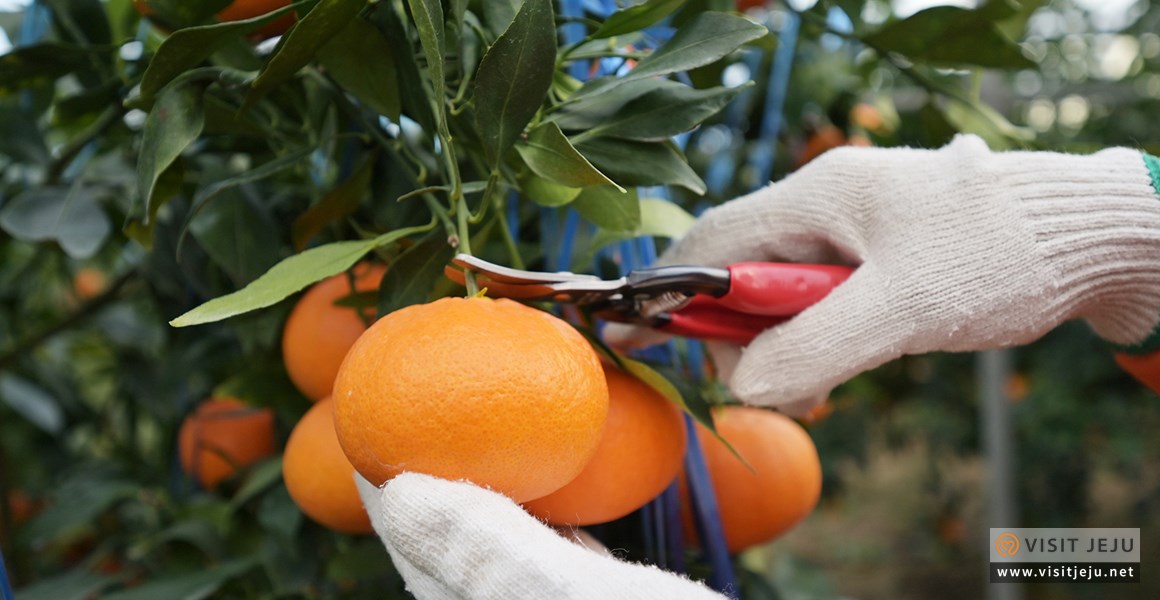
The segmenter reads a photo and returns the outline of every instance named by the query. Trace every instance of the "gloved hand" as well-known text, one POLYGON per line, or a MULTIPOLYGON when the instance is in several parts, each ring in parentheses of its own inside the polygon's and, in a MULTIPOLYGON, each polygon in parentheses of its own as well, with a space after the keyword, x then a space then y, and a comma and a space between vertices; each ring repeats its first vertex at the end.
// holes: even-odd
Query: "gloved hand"
POLYGON ((653 567, 628 563, 566 540, 506 497, 464 482, 454 482, 407 472, 392 479, 381 490, 356 474, 356 483, 377 535, 381 538, 410 591, 419 599, 590 599, 723 600, 720 595, 699 584, 653 567))
MULTIPOLYGON (((1160 201, 1140 152, 1114 148, 1088 156, 1040 152, 991 153, 979 137, 961 136, 941 150, 842 148, 830 151, 779 183, 705 212, 690 232, 661 257, 660 264, 724 265, 740 261, 835 262, 859 266, 853 276, 823 300, 786 323, 764 332, 743 350, 712 345, 722 377, 741 401, 802 412, 851 377, 905 354, 990 349, 1032 342, 1066 319, 1085 318, 1100 336, 1118 344, 1136 343, 1148 336, 1160 320, 1160 201)), ((604 335, 615 346, 656 340, 654 333, 611 324, 604 335)))

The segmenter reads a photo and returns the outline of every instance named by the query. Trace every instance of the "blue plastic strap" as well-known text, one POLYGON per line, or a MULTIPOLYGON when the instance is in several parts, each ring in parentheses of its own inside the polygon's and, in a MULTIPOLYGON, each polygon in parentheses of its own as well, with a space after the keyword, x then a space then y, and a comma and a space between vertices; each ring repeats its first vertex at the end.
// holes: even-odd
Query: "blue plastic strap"
POLYGON ((778 40, 779 44, 776 51, 767 85, 764 113, 758 142, 749 162, 756 169, 755 189, 763 186, 771 179, 773 163, 776 157, 776 147, 778 135, 783 124, 783 114, 790 74, 796 49, 800 17, 795 13, 786 11, 778 40))
POLYGON ((686 414, 685 418, 688 446, 685 462, 691 501, 698 533, 708 561, 712 570, 708 580, 709 586, 718 591, 735 590, 735 574, 725 541, 723 527, 721 523, 716 497, 696 432, 693 418, 686 414))
POLYGON ((14 595, 6 568, 3 553, 0 551, 0 599, 5 600, 14 600, 14 595))

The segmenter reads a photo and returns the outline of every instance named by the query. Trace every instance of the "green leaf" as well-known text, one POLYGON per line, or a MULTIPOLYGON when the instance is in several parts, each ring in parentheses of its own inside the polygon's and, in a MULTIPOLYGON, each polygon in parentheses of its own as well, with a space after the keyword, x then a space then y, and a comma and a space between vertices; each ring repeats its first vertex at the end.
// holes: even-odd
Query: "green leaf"
POLYGON ((641 380, 709 429, 715 431, 710 410, 708 404, 698 400, 699 396, 687 387, 684 391, 672 382, 681 380, 676 377, 669 377, 641 362, 622 356, 618 356, 618 360, 624 370, 641 380))
POLYGON ((519 174, 518 181, 523 196, 541 206, 552 207, 564 206, 573 201, 579 194, 582 189, 564 186, 541 177, 528 170, 519 174))
POLYGON ((421 226, 396 230, 373 239, 337 242, 312 248, 283 260, 241 290, 211 300, 189 311, 169 323, 176 328, 218 321, 272 305, 316 282, 349 269, 359 260, 374 248, 385 245, 412 234, 427 230, 431 226, 421 226))
POLYGON ((706 188, 704 183, 676 148, 668 143, 630 141, 605 138, 596 138, 577 145, 577 149, 599 169, 622 186, 679 185, 697 194, 704 194, 706 188))
POLYGON ((551 85, 555 69, 556 47, 556 33, 551 0, 526 0, 509 27, 490 48, 482 60, 476 76, 474 97, 476 123, 487 158, 492 166, 498 165, 506 151, 510 148, 539 109, 551 85))
POLYGON ((109 594, 102 596, 103 600, 152 600, 162 598, 170 600, 201 600, 212 597, 224 584, 256 567, 259 563, 257 558, 245 558, 200 570, 189 574, 172 576, 151 581, 134 588, 109 594))
POLYGON ((375 162, 377 157, 376 153, 371 153, 364 160, 361 166, 344 182, 335 188, 320 201, 297 218, 292 225, 292 239, 296 251, 301 251, 314 236, 330 223, 346 217, 355 211, 369 190, 375 162))
POLYGON ((0 399, 14 412, 45 432, 54 435, 60 434, 64 427, 64 413, 58 401, 44 389, 29 381, 8 373, 0 373, 0 399))
POLYGON ((497 37, 508 28, 524 0, 490 0, 482 3, 482 15, 483 21, 487 28, 493 35, 493 37, 497 37))
POLYGON ((190 224, 190 232, 209 256, 230 278, 233 283, 239 286, 248 283, 275 264, 281 255, 282 244, 277 224, 269 213, 269 208, 256 202, 245 194, 235 193, 220 201, 207 205, 190 224))
POLYGON ((235 509, 239 508, 282 479, 282 459, 278 457, 262 462, 250 469, 245 481, 238 490, 230 501, 231 507, 235 509))
MULTIPOLYGON (((652 89, 615 108, 609 113, 604 112, 610 107, 607 103, 599 111, 578 114, 574 105, 560 115, 561 127, 572 125, 576 128, 585 130, 572 141, 603 136, 649 141, 661 141, 694 128, 718 112, 736 96, 751 86, 752 82, 732 88, 720 87, 701 90, 667 80, 646 81, 634 82, 638 84, 653 84, 652 89), (586 125, 576 126, 579 122, 586 125)), ((628 84, 601 96, 616 96, 617 92, 633 84, 628 84)))
POLYGON ((321 64, 339 84, 372 110, 398 122, 401 110, 401 99, 394 56, 391 45, 376 26, 364 19, 356 18, 319 50, 318 57, 321 64))
POLYGON ((97 518, 119 502, 135 496, 140 492, 140 483, 81 475, 65 482, 54 489, 51 502, 44 510, 27 523, 25 533, 33 543, 39 545, 73 533, 85 527, 90 527, 97 518))
MULTIPOLYGON (((292 7, 288 6, 268 14, 244 20, 184 28, 174 32, 163 41, 150 61, 141 82, 140 95, 147 103, 160 90, 175 78, 199 65, 231 40, 253 32, 290 11, 292 7)), ((302 5, 299 1, 295 6, 302 5)))
POLYGON ((46 85, 61 77, 93 67, 92 60, 95 52, 105 56, 112 52, 112 48, 75 45, 50 42, 16 48, 0 56, 0 97, 17 93, 28 88, 46 85))
POLYGON ((992 9, 969 10, 951 6, 938 6, 921 11, 905 19, 891 23, 864 38, 867 44, 882 51, 899 53, 915 61, 940 66, 953 66, 974 65, 982 67, 1012 69, 1034 68, 1037 64, 1024 56, 1019 46, 1004 35, 998 28, 992 16, 1009 17, 1009 12, 992 9))
POLYGON ((678 29, 671 39, 651 54, 640 61, 637 66, 620 80, 624 82, 632 81, 684 71, 712 63, 724 57, 747 42, 760 38, 768 33, 767 28, 746 18, 721 12, 710 11, 699 14, 693 21, 678 29))
POLYGON ((317 52, 348 25, 366 5, 368 0, 320 0, 281 40, 272 56, 253 83, 243 105, 243 109, 251 106, 280 84, 289 79, 312 60, 317 52))
POLYGON ((433 287, 443 276, 444 268, 454 256, 455 250, 449 245, 442 229, 438 229, 428 235, 419 243, 409 249, 392 262, 380 286, 378 313, 381 316, 407 306, 426 302, 430 297, 433 287))
POLYGON ((178 241, 177 250, 180 255, 184 242, 185 236, 192 222, 211 201, 223 192, 238 186, 263 179, 292 166, 314 153, 317 149, 312 146, 305 146, 278 158, 234 176, 219 180, 199 190, 192 201, 192 207, 187 216, 178 241))
POLYGON ((641 217, 639 200, 635 190, 624 191, 612 186, 591 186, 583 189, 572 203, 580 215, 604 229, 615 231, 627 231, 639 227, 641 217))
POLYGON ((0 209, 0 227, 15 238, 27 242, 55 241, 72 258, 87 258, 93 256, 108 237, 112 229, 109 219, 98 204, 93 189, 78 182, 70 188, 56 187, 37 187, 20 193, 0 209))
POLYGON ((430 103, 433 107, 437 126, 443 127, 445 119, 445 77, 443 67, 445 45, 444 38, 444 17, 441 0, 407 0, 420 39, 420 43, 427 63, 426 68, 427 80, 431 89, 430 103))
POLYGON ((16 590, 17 597, 21 600, 83 600, 99 596, 102 591, 116 582, 117 578, 105 575, 92 574, 80 569, 46 579, 43 579, 32 585, 16 590))
POLYGON ((981 103, 968 104, 951 98, 946 105, 946 118, 955 127, 962 132, 975 134, 983 138, 992 149, 1003 149, 1014 148, 1035 138, 1035 133, 1027 128, 1014 125, 1002 115, 989 106, 981 103))
POLYGON ((293 541, 296 532, 301 524, 303 514, 290 497, 284 484, 280 484, 273 488, 269 493, 265 494, 259 504, 258 511, 258 521, 265 530, 276 535, 286 542, 293 541))
POLYGON ((31 111, 21 110, 10 104, 0 105, 0 131, 4 131, 6 135, 0 135, 0 155, 5 155, 18 161, 37 164, 47 163, 51 156, 37 124, 37 117, 31 111))
POLYGON ((159 177, 201 133, 204 126, 204 113, 201 88, 178 81, 162 90, 147 118, 144 126, 138 162, 138 189, 144 205, 143 224, 151 224, 151 217, 156 214, 154 194, 159 177))
POLYGON ((695 218, 674 202, 653 198, 644 198, 639 201, 641 217, 639 226, 629 231, 613 231, 601 229, 593 237, 587 252, 577 255, 574 261, 575 265, 588 265, 597 251, 610 244, 622 240, 645 236, 668 238, 680 238, 694 225, 695 218))
POLYGON ((621 9, 610 15, 600 27, 588 37, 594 39, 600 39, 638 31, 653 25, 679 8, 687 0, 648 0, 648 1, 621 9))
POLYGON ((621 187, 617 185, 598 170, 574 148, 555 123, 546 123, 530 131, 525 142, 515 144, 517 151, 531 170, 541 177, 548 179, 564 186, 575 188, 597 185, 612 185, 623 191, 621 187))

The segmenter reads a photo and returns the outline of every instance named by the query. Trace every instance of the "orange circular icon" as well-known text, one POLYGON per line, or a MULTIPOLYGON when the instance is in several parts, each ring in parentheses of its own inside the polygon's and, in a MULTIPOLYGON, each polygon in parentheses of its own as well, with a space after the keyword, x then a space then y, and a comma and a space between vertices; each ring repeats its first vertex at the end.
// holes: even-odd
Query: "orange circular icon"
POLYGON ((1020 541, 1018 537, 1011 533, 1006 533, 997 537, 995 543, 996 551, 1003 556, 1010 556, 1014 555, 1018 552, 1020 545, 1020 541))

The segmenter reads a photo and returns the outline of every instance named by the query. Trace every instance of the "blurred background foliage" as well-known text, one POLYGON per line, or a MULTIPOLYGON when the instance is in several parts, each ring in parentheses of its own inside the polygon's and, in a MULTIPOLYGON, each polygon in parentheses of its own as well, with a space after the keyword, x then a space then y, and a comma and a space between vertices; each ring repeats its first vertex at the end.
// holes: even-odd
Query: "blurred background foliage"
MULTIPOLYGON (((286 104, 315 93, 308 80, 292 80, 278 110, 254 111, 242 124, 227 118, 229 107, 206 104, 206 135, 184 154, 172 197, 147 237, 140 236, 136 162, 146 113, 122 104, 165 35, 141 20, 128 0, 40 2, 35 23, 25 2, 1 2, 0 25, 13 45, 39 27, 56 52, 0 55, 0 500, 0 542, 21 598, 370 597, 404 595, 379 540, 336 535, 306 520, 284 492, 277 459, 261 464, 214 493, 201 490, 177 468, 176 430, 190 408, 213 393, 227 393, 275 410, 282 439, 309 404, 286 380, 277 339, 290 303, 212 325, 172 330, 167 321, 209 298, 237 289, 295 250, 294 220, 334 189, 343 156, 338 120, 286 104), (302 134, 327 152, 274 174, 228 187, 184 229, 198 191, 284 156, 302 134), (313 121, 303 128, 285 115, 313 121)), ((672 17, 673 26, 702 10, 743 11, 776 34, 688 75, 696 87, 756 83, 687 140, 688 161, 708 185, 704 197, 673 187, 673 198, 692 213, 778 179, 826 148, 845 143, 936 147, 960 131, 979 134, 994 148, 1089 150, 1118 144, 1160 151, 1160 8, 1152 1, 1040 0, 933 9, 923 0, 842 0, 806 5, 717 0, 692 0, 672 17), (777 140, 764 139, 777 34, 801 18, 777 140)), ((842 387, 809 427, 823 460, 823 503, 807 521, 783 539, 738 558, 765 585, 747 585, 751 598, 977 598, 985 596, 987 516, 974 359, 966 355, 934 355, 897 360, 842 387)), ((1160 486, 1160 414, 1155 395, 1125 376, 1086 328, 1072 324, 1015 353, 1015 372, 1006 384, 1017 431, 1017 494, 1021 525, 1142 527, 1145 566, 1159 564, 1160 486)), ((1160 598, 1160 581, 1146 575, 1139 586, 1024 585, 1027 598, 1160 598)), ((357 223, 379 232, 425 221, 426 211, 363 201, 356 200, 357 223)), ((368 184, 370 197, 392 199, 412 190, 389 160, 368 184)), ((533 230, 522 240, 521 253, 535 265, 541 242, 533 230)), ((257 60, 239 38, 233 61, 257 60)), ((406 120, 396 135, 421 135, 423 127, 406 120)))

